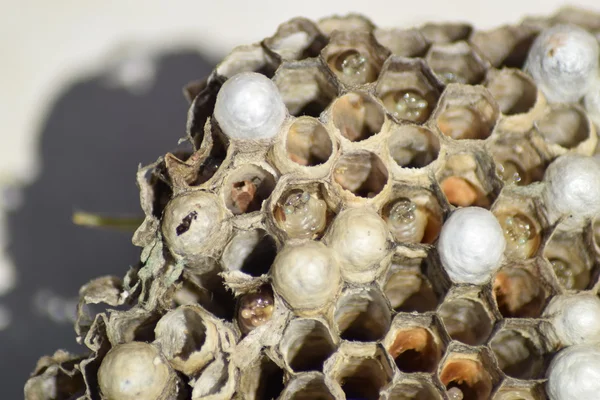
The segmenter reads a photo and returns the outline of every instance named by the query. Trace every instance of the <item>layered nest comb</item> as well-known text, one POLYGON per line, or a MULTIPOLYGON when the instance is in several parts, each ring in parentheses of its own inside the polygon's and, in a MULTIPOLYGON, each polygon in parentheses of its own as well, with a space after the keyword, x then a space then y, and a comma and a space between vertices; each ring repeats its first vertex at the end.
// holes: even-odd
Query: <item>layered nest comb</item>
POLYGON ((544 374, 552 357, 562 346, 543 312, 553 295, 598 291, 598 252, 592 226, 581 231, 558 231, 548 216, 541 193, 545 168, 565 152, 593 156, 597 143, 596 127, 580 103, 549 103, 529 75, 521 70, 533 41, 543 28, 566 21, 600 34, 600 15, 566 8, 550 18, 533 19, 487 31, 477 31, 465 23, 429 24, 413 29, 379 29, 362 16, 331 17, 315 22, 300 18, 282 24, 274 35, 257 44, 235 48, 206 79, 189 85, 184 91, 190 100, 186 146, 137 171, 144 220, 132 242, 142 248, 141 262, 121 279, 105 276, 82 287, 76 330, 79 339, 91 352, 78 357, 61 351, 40 360, 25 388, 26 399, 376 399, 546 399, 544 374), (492 210, 506 234, 506 261, 489 282, 480 286, 453 283, 441 266, 435 244, 446 218, 456 207, 477 206, 492 210), (276 84, 289 113, 275 139, 250 141, 227 138, 213 117, 216 96, 226 79, 247 70, 262 73, 276 84), (355 248, 363 240, 367 250, 355 248))

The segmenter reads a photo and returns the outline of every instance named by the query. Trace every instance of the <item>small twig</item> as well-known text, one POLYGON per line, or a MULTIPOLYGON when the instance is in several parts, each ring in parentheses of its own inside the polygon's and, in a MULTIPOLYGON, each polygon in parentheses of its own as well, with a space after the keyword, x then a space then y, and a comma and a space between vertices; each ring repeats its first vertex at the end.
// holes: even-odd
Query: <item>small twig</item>
POLYGON ((74 224, 87 227, 96 228, 106 228, 132 232, 140 226, 144 219, 139 217, 106 216, 97 214, 80 211, 73 212, 72 220, 74 224))

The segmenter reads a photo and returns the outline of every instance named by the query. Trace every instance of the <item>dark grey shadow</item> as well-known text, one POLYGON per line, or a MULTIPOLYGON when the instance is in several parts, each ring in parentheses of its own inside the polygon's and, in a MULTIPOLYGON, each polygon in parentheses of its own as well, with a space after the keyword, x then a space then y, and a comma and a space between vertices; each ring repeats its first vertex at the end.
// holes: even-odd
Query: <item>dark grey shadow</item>
POLYGON ((108 89, 104 77, 96 77, 74 84, 56 102, 43 128, 39 150, 42 166, 38 180, 24 190, 24 202, 18 210, 9 216, 10 253, 18 270, 18 288, 0 301, 10 309, 13 319, 9 328, 0 332, 0 386, 3 400, 23 398, 23 387, 38 358, 60 348, 80 352, 85 350, 75 342, 75 331, 70 323, 57 323, 39 312, 33 304, 36 293, 45 288, 66 298, 75 298, 80 287, 92 278, 103 275, 123 276, 131 265, 137 261, 140 251, 131 244, 131 233, 84 228, 73 225, 71 219, 74 210, 120 214, 141 215, 138 193, 135 183, 135 174, 139 163, 146 164, 176 147, 178 139, 185 135, 187 104, 180 90, 186 82, 206 76, 213 66, 195 52, 167 55, 160 60, 155 85, 145 95, 134 95, 123 89, 108 89))

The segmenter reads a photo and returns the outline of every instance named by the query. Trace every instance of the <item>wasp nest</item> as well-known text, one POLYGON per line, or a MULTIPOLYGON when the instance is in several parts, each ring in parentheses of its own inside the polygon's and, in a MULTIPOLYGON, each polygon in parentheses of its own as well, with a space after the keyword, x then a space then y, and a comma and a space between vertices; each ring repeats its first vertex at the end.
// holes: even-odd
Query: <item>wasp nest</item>
POLYGON ((190 102, 186 139, 191 150, 163 156, 136 174, 145 218, 132 239, 142 250, 140 263, 122 279, 102 277, 82 287, 76 329, 79 341, 91 350, 87 356, 75 356, 62 352, 41 359, 25 389, 27 399, 359 399, 594 399, 598 392, 600 301, 597 296, 600 226, 593 220, 600 212, 600 167, 595 158, 600 97, 598 93, 600 15, 568 7, 549 18, 529 18, 518 24, 481 32, 461 23, 427 24, 419 28, 380 29, 361 16, 330 17, 314 23, 301 17, 282 24, 274 35, 257 44, 235 48, 208 77, 185 88, 190 102), (587 363, 569 376, 567 364, 579 357, 587 363), (577 393, 560 389, 564 379, 577 393))

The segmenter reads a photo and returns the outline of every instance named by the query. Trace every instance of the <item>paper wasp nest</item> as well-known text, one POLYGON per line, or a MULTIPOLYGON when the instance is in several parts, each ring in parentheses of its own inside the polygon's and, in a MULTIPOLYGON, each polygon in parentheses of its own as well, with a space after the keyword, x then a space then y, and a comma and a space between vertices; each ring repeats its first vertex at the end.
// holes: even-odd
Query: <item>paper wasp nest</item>
MULTIPOLYGON (((416 28, 379 29, 362 16, 333 17, 314 22, 299 17, 281 25, 275 34, 259 43, 235 48, 207 79, 190 84, 184 91, 191 101, 187 125, 188 148, 165 156, 136 173, 145 220, 132 239, 142 250, 140 263, 121 278, 102 277, 81 288, 77 338, 90 349, 89 355, 75 356, 62 352, 41 359, 25 389, 27 399, 390 399, 546 399, 546 372, 552 358, 566 345, 560 337, 569 321, 546 309, 552 299, 597 296, 599 233, 591 218, 599 207, 591 197, 600 188, 593 157, 597 146, 595 94, 580 92, 587 85, 562 83, 560 70, 546 71, 535 62, 540 57, 571 57, 558 39, 534 41, 560 23, 583 36, 584 55, 590 59, 578 78, 598 77, 595 35, 600 35, 600 15, 568 8, 549 18, 526 19, 522 23, 480 32, 460 23, 432 23, 416 28), (484 208, 504 236, 504 250, 472 284, 466 277, 454 283, 447 271, 436 246, 445 223, 457 208, 484 208), (560 168, 548 169, 555 161, 574 173, 562 177, 560 168), (577 202, 587 202, 578 215, 577 202)), ((445 235, 443 252, 460 251, 471 262, 468 243, 452 244, 459 235, 445 235)), ((569 308, 554 303, 552 311, 569 308)))

